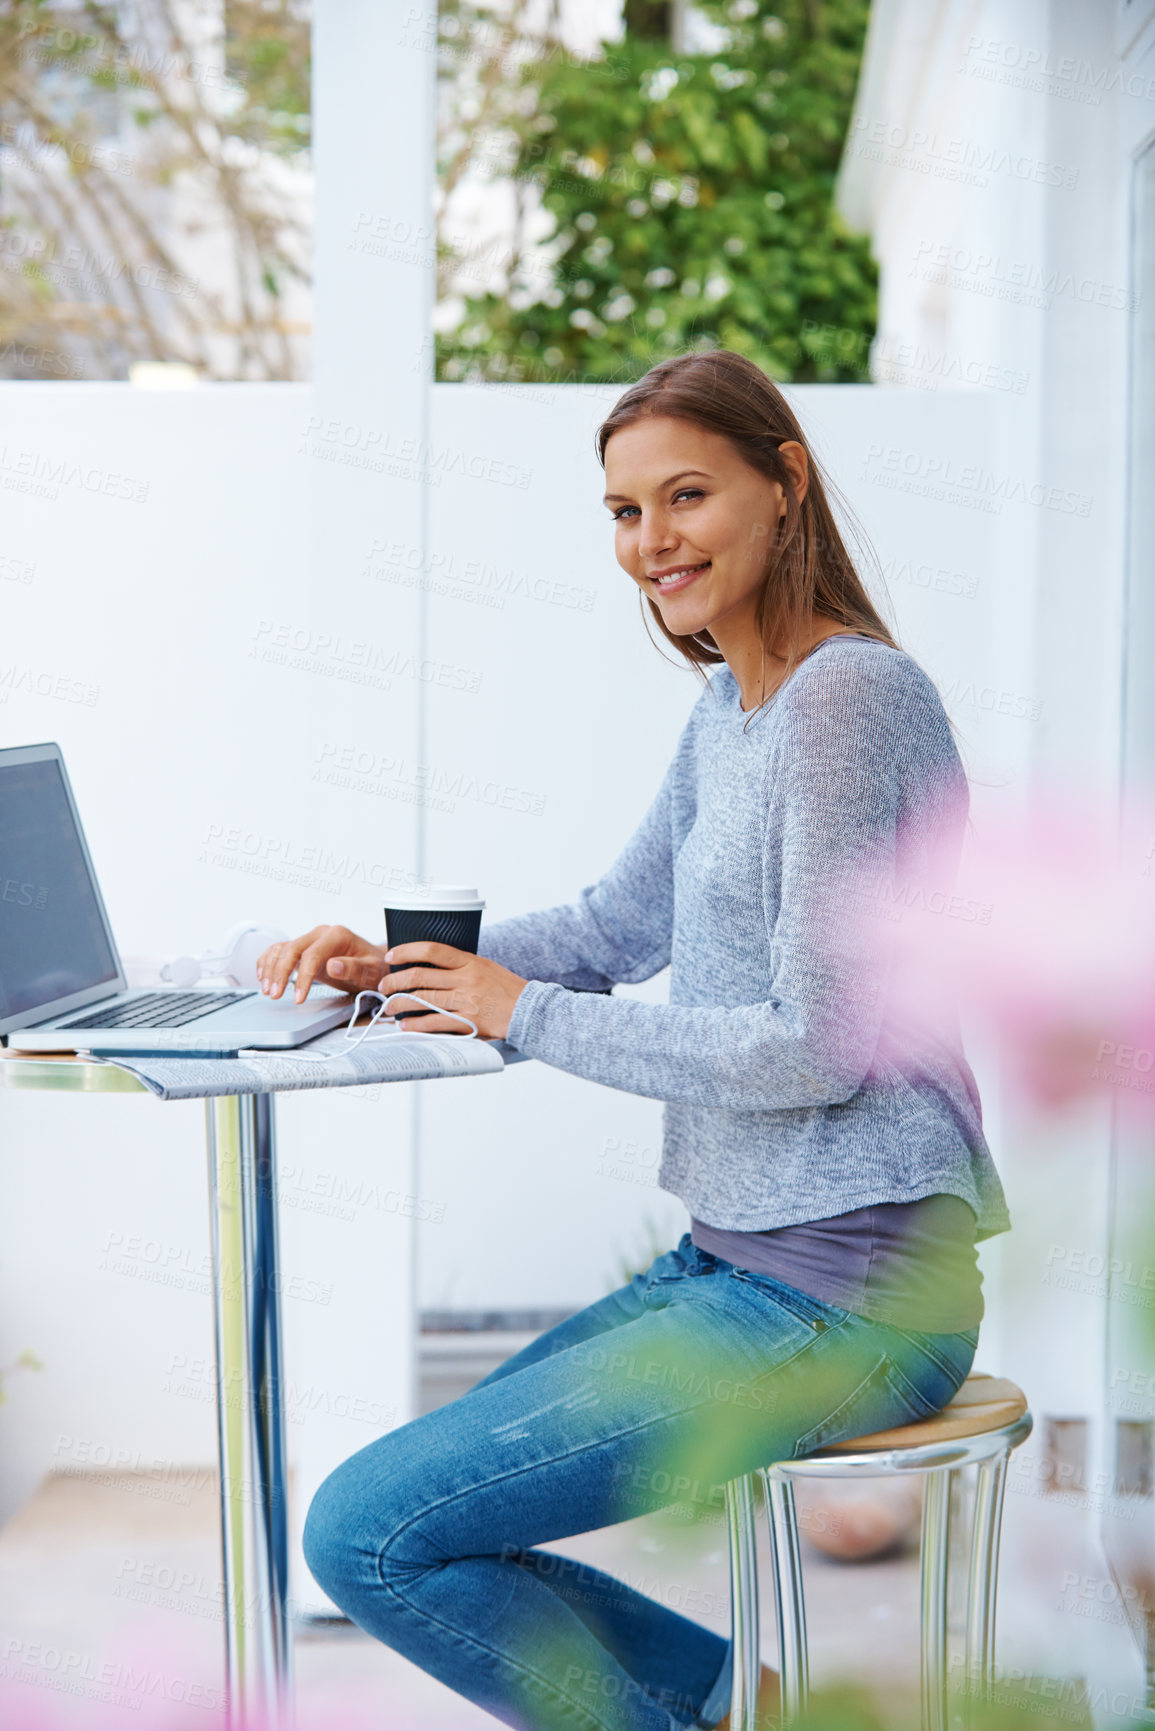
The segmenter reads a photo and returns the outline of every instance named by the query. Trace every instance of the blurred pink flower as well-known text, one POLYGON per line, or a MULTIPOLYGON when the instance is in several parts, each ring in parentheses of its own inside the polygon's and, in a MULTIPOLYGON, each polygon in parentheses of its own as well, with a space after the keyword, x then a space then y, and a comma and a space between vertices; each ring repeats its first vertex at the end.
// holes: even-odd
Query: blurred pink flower
POLYGON ((1030 813, 999 821, 986 817, 972 825, 957 880, 894 895, 896 986, 917 1026, 923 1016, 950 1015, 952 1002, 997 1046, 1006 1084, 1022 1104, 1044 1112, 1093 1093, 1115 1097, 1128 1109, 1155 1116, 1155 799, 1129 802, 1125 827, 1112 800, 1054 792, 1037 797, 1030 813))
MULTIPOLYGON (((207 1690, 189 1690, 185 1702, 167 1701, 149 1689, 137 1697, 118 1700, 102 1698, 104 1691, 96 1683, 85 1686, 73 1678, 71 1691, 62 1681, 52 1684, 14 1683, 0 1677, 0 1722, 6 1731, 126 1731, 209 1731, 229 1725, 220 1690, 212 1686, 216 1704, 207 1707, 207 1690), (42 1699, 58 1691, 70 1695, 67 1703, 42 1699)), ((279 1720, 274 1714, 249 1716, 242 1722, 244 1731, 306 1731, 381 1731, 380 1707, 371 1712, 363 1701, 357 1702, 337 1690, 330 1690, 322 1701, 295 1702, 290 1716, 279 1720)), ((142 1660, 131 1668, 138 1676, 147 1672, 152 1680, 162 1676, 154 1661, 142 1660)), ((180 1674, 171 1674, 164 1680, 178 1693, 182 1692, 180 1674)), ((404 1721, 395 1717, 390 1722, 395 1731, 408 1731, 404 1721)), ((241 1731, 241 1720, 232 1720, 233 1731, 241 1731)))
MULTIPOLYGON (((381 1731, 380 1702, 366 1699, 365 1690, 326 1684, 320 1693, 297 1692, 284 1719, 272 1711, 230 1718, 226 1706, 223 1645, 218 1663, 205 1663, 204 1645, 190 1647, 186 1633, 175 1635, 154 1618, 120 1630, 115 1645, 96 1651, 72 1650, 67 1641, 49 1636, 0 1638, 0 1724, 4 1731, 227 1731, 289 1731, 365 1731, 381 1731)), ((411 1731, 404 1715, 393 1715, 389 1724, 397 1731, 411 1731)))

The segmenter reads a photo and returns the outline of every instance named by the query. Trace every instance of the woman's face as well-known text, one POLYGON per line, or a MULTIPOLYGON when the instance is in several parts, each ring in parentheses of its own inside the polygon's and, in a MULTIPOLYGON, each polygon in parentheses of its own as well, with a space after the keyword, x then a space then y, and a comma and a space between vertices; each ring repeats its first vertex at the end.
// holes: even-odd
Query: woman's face
MULTIPOLYGON (((683 419, 653 414, 614 432, 605 448, 606 504, 615 520, 615 554, 620 565, 658 607, 664 624, 674 635, 685 636, 709 630, 718 642, 716 626, 750 621, 764 582, 768 555, 786 507, 782 487, 748 465, 727 438, 683 419)), ((779 447, 800 502, 806 491, 806 455, 801 445, 791 441, 779 447)))

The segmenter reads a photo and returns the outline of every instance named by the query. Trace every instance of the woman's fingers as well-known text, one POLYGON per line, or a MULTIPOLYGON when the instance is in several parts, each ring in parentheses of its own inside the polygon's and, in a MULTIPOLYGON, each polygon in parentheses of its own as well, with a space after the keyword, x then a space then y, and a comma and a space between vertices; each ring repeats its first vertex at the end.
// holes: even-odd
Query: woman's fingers
POLYGON ((265 951, 259 959, 257 973, 262 990, 271 997, 279 997, 287 984, 300 955, 312 937, 311 933, 301 938, 284 940, 265 951))
POLYGON ((412 994, 407 993, 394 996, 388 1006, 387 1015, 405 1024, 410 1016, 416 1017, 413 1023, 414 1028, 421 1032, 464 1034, 469 1031, 457 1015, 468 1015, 468 1010, 461 1010, 454 1016, 429 1010, 428 1005, 451 996, 447 990, 435 995, 430 989, 418 994, 426 1002, 418 1004, 412 994))
POLYGON ((476 959, 473 952, 461 950, 448 945, 429 941, 416 941, 395 946, 387 951, 385 960, 393 964, 424 964, 444 968, 457 968, 468 964, 476 959))
POLYGON ((422 1012, 418 1018, 414 1020, 413 1030, 423 1033, 437 1033, 467 1035, 470 1031, 462 1021, 440 1014, 422 1012))
POLYGON ((297 1003, 302 1001, 318 976, 353 992, 372 987, 381 970, 381 950, 342 926, 318 926, 300 937, 281 941, 263 952, 257 963, 257 981, 268 996, 278 998, 284 993, 294 972, 297 976, 295 996, 297 1003), (344 965, 335 972, 329 969, 329 962, 338 960, 344 965))
POLYGON ((388 992, 431 989, 447 992, 456 988, 446 980, 445 971, 433 968, 409 967, 393 973, 386 973, 375 982, 379 991, 388 992))
POLYGON ((403 991, 396 987, 390 979, 386 978, 375 989, 392 1002, 387 1013, 391 1016, 408 1013, 412 1009, 417 1007, 413 1001, 417 997, 445 1007, 456 1007, 452 1002, 454 994, 443 988, 412 985, 403 991))
POLYGON ((272 978, 281 947, 281 943, 277 942, 267 947, 258 958, 256 965, 256 974, 259 985, 264 989, 267 981, 272 978))
MULTIPOLYGON (((432 966, 409 965, 379 979, 377 989, 385 995, 403 993, 425 997, 440 1009, 460 1013, 476 1024, 481 1037, 506 1037, 515 1005, 527 982, 490 959, 438 945, 416 944, 400 946, 386 954, 409 961, 417 961, 414 951, 431 961, 435 955, 454 957, 452 965, 432 966)), ((452 1031, 447 1027, 430 1031, 452 1031)))
POLYGON ((326 978, 329 983, 351 992, 376 989, 381 970, 381 956, 377 954, 372 956, 349 955, 338 955, 330 957, 326 965, 326 978))
MULTIPOLYGON (((327 978, 327 963, 340 955, 347 961, 352 959, 345 952, 352 935, 344 928, 321 928, 315 940, 302 950, 296 962, 295 1002, 303 1002, 316 977, 327 978)), ((347 987, 346 982, 338 977, 332 983, 347 987)), ((379 972, 379 958, 372 958, 376 965, 374 970, 379 972)), ((354 989, 361 988, 359 979, 354 989)))

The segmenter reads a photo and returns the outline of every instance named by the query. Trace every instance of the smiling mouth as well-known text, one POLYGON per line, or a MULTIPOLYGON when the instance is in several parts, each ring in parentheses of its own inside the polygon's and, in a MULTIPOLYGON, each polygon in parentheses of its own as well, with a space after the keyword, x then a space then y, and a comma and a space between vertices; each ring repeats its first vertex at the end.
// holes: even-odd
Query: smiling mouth
POLYGON ((685 587, 710 568, 712 562, 708 560, 695 565, 679 567, 659 577, 654 577, 650 579, 658 591, 664 593, 672 592, 685 587))

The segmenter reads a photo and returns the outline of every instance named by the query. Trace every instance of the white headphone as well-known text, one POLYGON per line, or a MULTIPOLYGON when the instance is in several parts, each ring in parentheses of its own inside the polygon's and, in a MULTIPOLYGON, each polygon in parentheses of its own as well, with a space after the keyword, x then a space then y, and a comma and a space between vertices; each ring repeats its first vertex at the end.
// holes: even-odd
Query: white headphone
POLYGON ((183 988, 191 987, 207 976, 222 976, 237 986, 252 989, 257 987, 256 964, 259 957, 272 943, 284 940, 288 934, 278 929, 247 921, 234 925, 227 935, 221 952, 205 951, 198 957, 179 955, 160 969, 160 979, 183 988))

